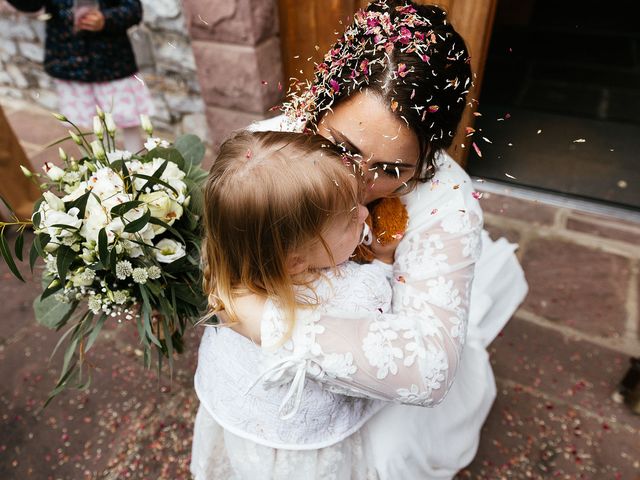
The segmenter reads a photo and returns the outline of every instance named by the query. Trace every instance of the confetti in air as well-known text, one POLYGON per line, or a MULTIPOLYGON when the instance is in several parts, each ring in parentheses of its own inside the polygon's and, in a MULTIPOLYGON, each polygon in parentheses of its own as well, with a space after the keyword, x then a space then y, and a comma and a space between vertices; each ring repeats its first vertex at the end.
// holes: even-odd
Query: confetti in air
POLYGON ((475 142, 472 142, 472 145, 477 155, 481 158, 482 158, 482 153, 480 149, 475 142))
POLYGON ((582 138, 578 138, 573 141, 573 143, 585 143, 586 141, 586 139, 582 138))
POLYGON ((511 179, 514 179, 515 181, 516 177, 508 173, 505 173, 505 176, 511 179))

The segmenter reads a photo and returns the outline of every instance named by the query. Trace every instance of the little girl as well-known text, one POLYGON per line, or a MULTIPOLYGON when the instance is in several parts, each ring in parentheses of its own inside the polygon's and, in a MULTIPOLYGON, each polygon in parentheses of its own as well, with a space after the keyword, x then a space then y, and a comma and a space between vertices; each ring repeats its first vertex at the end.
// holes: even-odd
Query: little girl
POLYGON ((138 126, 140 114, 153 115, 153 105, 148 89, 137 74, 138 69, 130 41, 126 30, 142 21, 142 7, 139 0, 97 0, 93 2, 80 2, 72 0, 10 0, 11 4, 20 11, 35 12, 44 7, 47 14, 44 69, 53 78, 58 97, 59 111, 70 120, 83 128, 91 129, 96 105, 113 114, 114 121, 122 130, 125 149, 134 152, 143 148, 138 126))
MULTIPOLYGON (((387 279, 395 245, 378 248, 379 261, 363 266, 347 261, 361 240, 367 209, 358 203, 358 181, 333 145, 321 137, 279 132, 241 133, 224 143, 212 168, 205 191, 205 289, 209 294, 211 311, 225 328, 207 328, 201 341, 195 387, 201 403, 195 424, 191 470, 196 479, 238 478, 257 479, 369 478, 373 475, 359 429, 384 404, 380 401, 343 395, 339 385, 325 386, 304 379, 308 373, 314 377, 330 371, 339 377, 351 374, 354 368, 336 354, 332 368, 299 368, 289 387, 279 385, 281 355, 289 356, 292 338, 302 336, 297 319, 302 312, 330 314, 332 310, 355 313, 388 311, 392 293, 387 279)), ((300 364, 294 358, 284 368, 300 364)), ((291 381, 285 375, 282 379, 285 385, 291 381)))

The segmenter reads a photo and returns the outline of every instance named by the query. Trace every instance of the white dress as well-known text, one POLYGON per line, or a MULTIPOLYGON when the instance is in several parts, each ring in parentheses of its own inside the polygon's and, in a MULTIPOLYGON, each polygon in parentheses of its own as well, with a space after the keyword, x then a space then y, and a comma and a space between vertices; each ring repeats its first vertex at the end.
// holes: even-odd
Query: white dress
MULTIPOLYGON (((267 390, 259 370, 268 363, 271 353, 263 355, 262 350, 248 339, 228 328, 207 327, 200 344, 198 362, 194 383, 201 405, 196 419, 192 453, 191 471, 196 479, 231 478, 247 479, 262 478, 267 479, 376 478, 370 455, 366 454, 359 430, 386 403, 366 398, 358 398, 337 393, 319 383, 305 380, 305 368, 294 384, 285 376, 280 387, 272 374, 267 390)), ((314 285, 313 292, 318 304, 312 308, 325 313, 338 312, 366 314, 390 310, 392 293, 389 281, 392 267, 376 262, 367 266, 347 262, 334 270, 327 271, 314 285)), ((268 301, 263 314, 263 324, 282 327, 282 312, 273 301, 268 301)), ((269 335, 276 342, 277 335, 269 335)), ((279 351, 277 344, 272 353, 279 351)))
MULTIPOLYGON (((262 348, 271 365, 264 375, 267 384, 282 385, 287 379, 292 383, 303 368, 313 378, 334 389, 341 389, 346 393, 403 404, 389 403, 352 436, 330 447, 338 451, 343 463, 333 460, 344 476, 323 476, 316 470, 317 478, 355 478, 359 475, 369 475, 373 466, 381 479, 449 479, 473 459, 478 446, 480 430, 495 398, 496 387, 486 348, 509 319, 526 294, 527 288, 523 273, 513 253, 515 247, 502 238, 494 243, 482 229, 482 214, 468 176, 446 153, 437 159, 436 177, 402 198, 410 215, 408 229, 396 252, 392 282, 393 296, 392 313, 359 316, 306 312, 298 317, 292 341, 277 350, 262 348)), ((279 330, 277 320, 263 323, 263 344, 267 347, 276 343, 279 330)), ((324 453, 320 448, 309 461, 317 465, 324 453)))

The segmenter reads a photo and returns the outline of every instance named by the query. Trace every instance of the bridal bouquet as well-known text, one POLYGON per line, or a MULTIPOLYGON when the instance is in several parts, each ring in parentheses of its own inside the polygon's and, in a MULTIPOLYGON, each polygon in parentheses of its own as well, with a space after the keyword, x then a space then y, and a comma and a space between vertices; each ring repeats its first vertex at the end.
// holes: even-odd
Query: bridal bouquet
POLYGON ((207 174, 199 165, 204 155, 204 145, 195 135, 184 135, 172 144, 152 136, 152 126, 145 116, 141 125, 149 135, 143 151, 135 153, 115 149, 116 127, 110 115, 99 110, 94 119, 93 140, 60 114, 55 117, 74 126, 69 135, 83 153, 77 160, 59 149, 61 165, 44 164, 45 175, 24 172, 35 179, 45 179, 42 197, 35 207, 31 222, 13 222, 0 224, 0 252, 14 275, 22 279, 12 256, 22 259, 24 229, 32 227, 35 234, 28 260, 32 270, 38 258, 44 259, 43 294, 33 303, 37 321, 56 330, 67 328, 56 348, 66 342, 61 375, 47 402, 68 386, 87 387, 90 380, 90 373, 83 374, 82 366, 86 353, 93 347, 106 321, 135 322, 144 355, 145 365, 150 366, 152 351, 157 351, 159 373, 165 357, 172 367, 173 353, 181 351, 183 334, 189 322, 197 319, 206 304, 201 288, 199 220, 202 213, 202 184, 207 174), (14 247, 10 249, 3 230, 10 224, 19 228, 14 247))

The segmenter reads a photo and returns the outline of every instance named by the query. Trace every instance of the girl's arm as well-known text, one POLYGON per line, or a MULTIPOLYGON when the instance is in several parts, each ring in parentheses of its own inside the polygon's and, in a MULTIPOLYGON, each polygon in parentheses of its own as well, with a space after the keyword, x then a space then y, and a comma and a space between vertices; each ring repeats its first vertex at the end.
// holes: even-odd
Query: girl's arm
POLYGON ((105 9, 101 11, 105 19, 104 32, 109 32, 114 33, 123 32, 142 21, 142 6, 139 0, 122 0, 119 6, 105 9))
MULTIPOLYGON (((392 314, 373 312, 367 315, 321 314, 317 312, 300 312, 293 338, 276 352, 269 352, 270 366, 264 376, 268 383, 281 384, 293 381, 300 389, 300 378, 306 375, 355 395, 423 406, 435 406, 444 398, 455 377, 465 339, 471 285, 475 263, 478 257, 482 222, 480 212, 460 209, 460 202, 452 201, 445 204, 433 218, 425 217, 422 226, 416 226, 407 234, 398 248, 394 266, 392 314)), ((263 343, 268 336, 272 345, 282 330, 276 314, 263 320, 263 343)))
POLYGON ((37 11, 44 7, 46 1, 42 0, 7 0, 9 4, 10 4, 19 11, 32 13, 37 11))

